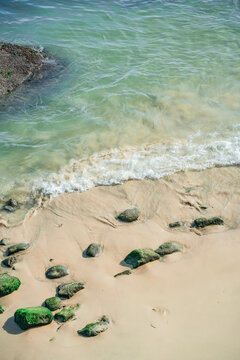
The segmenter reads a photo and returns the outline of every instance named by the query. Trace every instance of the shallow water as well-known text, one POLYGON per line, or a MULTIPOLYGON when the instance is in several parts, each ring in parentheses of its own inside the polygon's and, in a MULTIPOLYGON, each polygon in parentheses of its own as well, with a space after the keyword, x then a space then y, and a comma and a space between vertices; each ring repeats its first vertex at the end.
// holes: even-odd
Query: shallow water
POLYGON ((12 97, 11 105, 0 108, 0 200, 13 196, 23 202, 40 190, 44 193, 56 195, 65 191, 81 191, 100 184, 115 184, 131 178, 141 179, 145 177, 156 178, 181 170, 190 169, 201 169, 218 165, 240 164, 240 158, 240 35, 240 3, 236 0, 171 0, 142 1, 138 0, 60 0, 0 0, 0 26, 1 40, 45 49, 54 56, 62 59, 66 65, 62 75, 30 93, 24 89, 12 97))

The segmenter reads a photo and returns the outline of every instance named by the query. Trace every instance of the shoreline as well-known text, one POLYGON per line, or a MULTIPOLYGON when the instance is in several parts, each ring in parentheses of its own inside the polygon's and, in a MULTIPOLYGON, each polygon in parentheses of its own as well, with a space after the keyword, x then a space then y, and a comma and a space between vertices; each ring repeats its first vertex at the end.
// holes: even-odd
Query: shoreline
MULTIPOLYGON (((179 358, 189 359, 238 359, 240 351, 238 336, 240 327, 238 311, 240 296, 238 277, 240 266, 239 216, 240 206, 239 177, 240 167, 232 166, 176 173, 159 180, 130 180, 121 185, 96 187, 85 192, 59 195, 25 219, 22 224, 8 228, 0 226, 0 238, 9 238, 12 243, 22 242, 31 244, 30 248, 21 254, 14 270, 1 267, 1 272, 7 272, 20 278, 22 284, 18 291, 0 299, 0 304, 6 310, 0 316, 1 330, 0 343, 3 359, 20 359, 24 347, 24 359, 29 360, 33 358, 63 359, 70 356, 74 360, 82 356, 90 360, 95 359, 97 353, 99 359, 128 359, 136 357, 143 360, 150 356, 163 356, 168 360, 179 358), (17 308, 41 305, 47 297, 54 296, 58 285, 68 281, 84 281, 87 287, 63 303, 68 305, 81 304, 76 320, 67 322, 61 327, 54 321, 50 325, 23 331, 14 323, 12 316, 17 308), (175 241, 184 246, 186 251, 172 254, 133 270, 131 275, 114 278, 115 274, 128 269, 120 264, 130 251, 139 248, 155 248, 167 241, 175 241), (83 339, 76 332, 88 323, 96 320, 106 314, 110 319, 109 330, 95 338, 83 339), (132 206, 138 206, 142 214, 136 222, 125 224, 116 220, 116 214, 132 206), (224 221, 224 226, 210 226, 203 229, 190 228, 193 220, 201 217, 208 218, 219 215, 224 221), (50 280, 45 277, 45 271, 51 266, 59 264, 67 266, 70 274, 62 279, 50 280), (82 256, 88 245, 93 242, 100 244, 103 252, 99 257, 90 259, 82 256), (182 227, 171 229, 167 225, 175 221, 185 222, 182 227)), ((1 255, 6 248, 1 246, 1 255)))

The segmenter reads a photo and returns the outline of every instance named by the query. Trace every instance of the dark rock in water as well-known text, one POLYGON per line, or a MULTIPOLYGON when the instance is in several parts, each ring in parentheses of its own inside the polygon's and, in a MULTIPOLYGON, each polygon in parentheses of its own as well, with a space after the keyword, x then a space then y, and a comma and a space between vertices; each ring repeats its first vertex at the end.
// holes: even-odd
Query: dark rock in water
POLYGON ((70 283, 65 283, 58 286, 57 291, 59 296, 65 298, 70 298, 76 293, 81 290, 85 288, 85 284, 81 282, 68 282, 70 283))
POLYGON ((0 304, 0 313, 1 315, 4 311, 4 310, 0 304))
POLYGON ((16 212, 15 211, 15 209, 13 207, 6 205, 5 206, 4 205, 2 209, 7 212, 12 213, 16 212))
POLYGON ((0 240, 0 244, 1 246, 5 246, 9 244, 10 240, 6 238, 4 238, 0 240))
POLYGON ((46 271, 46 277, 50 279, 60 278, 61 277, 65 276, 69 274, 68 268, 62 265, 56 265, 50 268, 46 271))
POLYGON ((198 218, 194 220, 191 226, 192 227, 199 228, 203 228, 207 226, 216 225, 223 225, 224 223, 224 221, 219 217, 213 217, 208 219, 204 218, 198 218))
POLYGON ((65 322, 70 319, 74 316, 75 316, 76 311, 80 308, 80 305, 76 305, 74 306, 64 307, 61 311, 56 313, 54 317, 57 321, 61 322, 65 322))
POLYGON ((0 96, 2 95, 11 94, 17 87, 33 77, 40 73, 44 64, 44 55, 36 50, 25 46, 21 46, 2 42, 0 42, 0 96))
POLYGON ((137 207, 133 208, 127 209, 121 213, 117 216, 117 219, 124 222, 132 222, 137 220, 140 215, 140 211, 137 207))
POLYGON ((8 247, 7 251, 8 255, 11 255, 17 252, 26 250, 27 249, 31 246, 30 245, 29 243, 17 243, 19 244, 10 245, 12 246, 8 247))
POLYGON ((19 325, 21 329, 25 330, 34 327, 46 325, 52 322, 53 318, 53 316, 50 310, 45 307, 41 306, 37 307, 30 307, 19 309, 15 312, 14 317, 15 322, 19 325))
POLYGON ((134 250, 128 254, 124 260, 125 263, 133 268, 136 268, 149 262, 151 262, 155 260, 157 260, 161 257, 154 251, 149 249, 136 249, 134 250))
POLYGON ((45 305, 49 310, 54 311, 61 308, 61 305, 62 303, 60 298, 55 296, 56 297, 47 298, 45 301, 45 305))
POLYGON ((155 252, 162 256, 168 255, 173 253, 176 252, 182 251, 184 248, 184 247, 174 242, 166 242, 161 245, 160 245, 158 249, 155 250, 155 252))
POLYGON ((90 257, 94 257, 99 256, 101 252, 101 248, 98 244, 94 243, 93 243, 89 245, 86 251, 86 255, 90 257))
POLYGON ((126 270, 124 271, 123 271, 114 275, 114 277, 116 277, 124 275, 130 275, 132 272, 130 270, 126 270))
POLYGON ((107 330, 109 326, 110 320, 105 316, 103 316, 100 321, 99 321, 95 323, 91 323, 85 326, 83 329, 79 330, 78 329, 78 334, 85 337, 92 337, 97 335, 107 330))
POLYGON ((1 275, 0 273, 0 297, 7 295, 13 292, 18 289, 21 284, 20 280, 16 277, 10 275, 6 273, 2 273, 1 275))
POLYGON ((174 228, 183 226, 183 223, 179 221, 177 221, 169 224, 169 228, 174 228))
POLYGON ((15 256, 11 256, 6 258, 2 261, 2 264, 8 267, 12 268, 15 263, 17 263, 17 257, 15 256))
POLYGON ((18 200, 13 199, 9 199, 5 204, 5 206, 9 206, 13 208, 15 208, 19 207, 19 205, 17 201, 18 200))

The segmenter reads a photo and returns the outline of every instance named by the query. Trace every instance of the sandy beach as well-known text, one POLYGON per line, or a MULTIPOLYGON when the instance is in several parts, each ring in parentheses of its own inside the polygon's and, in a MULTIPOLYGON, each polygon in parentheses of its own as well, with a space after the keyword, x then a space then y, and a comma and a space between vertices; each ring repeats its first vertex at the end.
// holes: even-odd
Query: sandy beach
MULTIPOLYGON (((8 238, 10 243, 29 242, 31 247, 21 254, 14 270, 2 267, 0 272, 7 272, 18 277, 22 283, 18 290, 0 299, 0 303, 5 310, 0 317, 0 336, 1 360, 76 359, 84 358, 106 360, 163 358, 167 360, 183 359, 208 360, 238 360, 240 352, 239 332, 240 328, 240 284, 239 280, 240 264, 239 214, 240 208, 239 167, 223 167, 201 171, 181 172, 159 180, 128 181, 122 185, 97 187, 83 193, 65 194, 57 197, 30 216, 20 225, 9 228, 2 225, 0 229, 0 238, 8 238), (71 320, 60 326, 55 320, 49 325, 22 331, 14 321, 13 315, 18 308, 43 305, 45 299, 55 295, 57 285, 68 281, 83 281, 86 287, 68 300, 64 300, 64 304, 81 304, 81 308, 77 311, 75 320, 71 320), (172 254, 133 270, 131 275, 114 278, 114 274, 128 269, 120 264, 131 250, 141 248, 155 249, 165 241, 174 241, 184 246, 184 251, 172 254), (110 325, 107 331, 94 338, 83 338, 76 333, 88 323, 98 320, 103 314, 110 318, 110 325), (193 220, 200 217, 207 217, 220 216, 224 221, 224 225, 197 229, 189 227, 193 220), (137 221, 129 224, 119 222, 115 217, 119 212, 136 205, 142 213, 137 221), (45 271, 51 266, 59 264, 67 266, 70 274, 63 278, 51 280, 46 278, 45 271), (102 246, 102 254, 95 258, 88 258, 83 255, 84 250, 93 242, 102 246), (175 221, 182 221, 185 225, 171 230, 167 225, 175 221)), ((7 247, 1 246, 1 260, 7 247)))

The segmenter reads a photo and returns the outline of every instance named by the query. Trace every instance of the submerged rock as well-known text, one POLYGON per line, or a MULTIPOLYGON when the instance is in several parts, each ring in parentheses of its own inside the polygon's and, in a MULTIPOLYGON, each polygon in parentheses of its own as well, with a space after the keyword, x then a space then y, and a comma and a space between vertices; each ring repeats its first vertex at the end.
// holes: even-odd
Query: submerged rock
POLYGON ((132 272, 130 270, 126 270, 124 271, 123 271, 114 275, 114 277, 116 277, 124 275, 130 275, 132 272))
POLYGON ((17 263, 17 257, 15 256, 11 256, 6 258, 2 261, 2 264, 8 267, 12 268, 15 263, 17 263))
POLYGON ((26 250, 27 249, 31 246, 30 245, 29 243, 17 243, 19 244, 10 245, 12 246, 8 247, 7 251, 8 255, 11 255, 17 252, 26 250))
POLYGON ((53 279, 63 277, 69 274, 68 268, 62 265, 56 265, 50 268, 46 271, 46 277, 50 279, 53 279))
POLYGON ((80 305, 77 305, 73 306, 65 307, 59 312, 57 312, 54 316, 55 319, 60 322, 65 322, 70 319, 74 316, 75 316, 76 311, 80 308, 80 305))
POLYGON ((174 242, 166 242, 161 245, 160 245, 158 249, 155 250, 155 252, 162 256, 168 255, 173 253, 176 252, 182 251, 184 248, 184 247, 174 242))
POLYGON ((4 311, 4 310, 0 304, 0 313, 1 315, 4 311))
POLYGON ((17 200, 13 199, 8 199, 10 200, 6 201, 5 206, 9 206, 13 208, 18 208, 19 206, 19 204, 17 200))
POLYGON ((87 325, 82 329, 77 331, 79 335, 86 337, 91 337, 96 336, 102 332, 106 331, 108 329, 110 321, 106 316, 103 316, 100 321, 99 321, 95 323, 91 323, 87 325))
POLYGON ((37 73, 40 73, 44 64, 44 57, 45 55, 29 47, 0 42, 0 96, 12 93, 17 87, 34 76, 37 76, 37 73))
POLYGON ((125 263, 133 268, 136 268, 149 262, 151 262, 155 260, 157 260, 161 257, 154 251, 149 249, 136 249, 134 250, 128 254, 124 260, 125 263))
POLYGON ((124 222, 132 222, 137 220, 140 215, 140 211, 136 206, 135 208, 131 208, 127 209, 121 213, 117 216, 117 219, 124 222))
POLYGON ((15 312, 14 317, 15 322, 19 325, 21 329, 25 330, 33 327, 46 325, 52 322, 53 318, 53 316, 50 310, 45 307, 41 306, 37 307, 30 307, 19 309, 15 312))
POLYGON ((16 277, 10 275, 6 273, 2 273, 1 275, 0 273, 0 297, 7 295, 13 292, 18 289, 21 284, 21 281, 16 277))
POLYGON ((45 305, 49 310, 53 311, 57 310, 61 308, 61 305, 62 303, 60 298, 55 296, 56 297, 47 298, 45 301, 45 305))
POLYGON ((86 251, 86 255, 90 257, 94 257, 99 256, 101 252, 101 248, 98 244, 94 243, 93 243, 89 245, 86 251))
POLYGON ((213 217, 208 219, 204 218, 198 218, 194 220, 191 226, 192 227, 199 228, 203 228, 207 226, 216 225, 223 225, 224 223, 223 219, 222 219, 219 217, 213 217))
POLYGON ((169 228, 174 228, 183 226, 183 223, 181 221, 177 221, 169 224, 169 228))
POLYGON ((85 284, 81 282, 68 282, 70 283, 66 283, 59 285, 57 289, 58 295, 64 298, 70 298, 76 293, 81 290, 85 288, 85 284))

